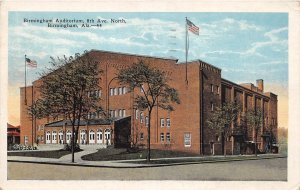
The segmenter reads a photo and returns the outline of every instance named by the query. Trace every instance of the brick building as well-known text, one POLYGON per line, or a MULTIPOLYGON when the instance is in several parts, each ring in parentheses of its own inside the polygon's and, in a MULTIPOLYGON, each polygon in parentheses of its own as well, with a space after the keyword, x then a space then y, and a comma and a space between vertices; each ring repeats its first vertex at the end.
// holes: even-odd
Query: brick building
MULTIPOLYGON (((231 138, 225 139, 219 133, 207 127, 207 122, 213 110, 223 102, 238 101, 242 107, 242 111, 259 108, 263 110, 264 120, 264 127, 259 131, 258 140, 259 150, 264 151, 267 144, 271 143, 271 137, 276 143, 277 135, 277 95, 270 92, 264 92, 262 79, 258 80, 256 86, 252 84, 236 84, 221 77, 221 69, 200 60, 189 61, 187 65, 187 76, 188 84, 186 83, 185 64, 179 64, 176 59, 163 58, 95 50, 91 50, 90 55, 99 60, 99 67, 103 72, 99 85, 100 89, 92 93, 96 93, 103 108, 109 114, 111 118, 102 118, 98 113, 89 113, 89 121, 81 121, 78 140, 81 144, 106 145, 124 146, 130 143, 136 143, 142 146, 146 145, 147 133, 146 125, 148 121, 147 112, 135 109, 133 105, 136 94, 141 93, 139 88, 130 93, 127 87, 119 84, 115 74, 121 69, 141 60, 153 67, 158 67, 167 72, 171 79, 168 84, 178 90, 181 103, 175 106, 175 111, 169 112, 156 107, 152 113, 151 120, 151 148, 168 149, 208 155, 213 154, 221 154, 225 151, 222 145, 227 140, 226 152, 230 154, 253 153, 253 133, 251 126, 247 126, 244 131, 232 131, 231 138)), ((36 142, 49 144, 68 143, 71 137, 71 126, 67 121, 50 118, 40 120, 31 118, 27 110, 31 103, 39 97, 38 85, 41 80, 33 81, 33 86, 21 89, 21 144, 36 142), (24 99, 25 89, 27 96, 27 106, 24 99)))
POLYGON ((20 142, 20 126, 14 126, 8 123, 7 124, 7 143, 8 145, 13 144, 19 144, 20 142))

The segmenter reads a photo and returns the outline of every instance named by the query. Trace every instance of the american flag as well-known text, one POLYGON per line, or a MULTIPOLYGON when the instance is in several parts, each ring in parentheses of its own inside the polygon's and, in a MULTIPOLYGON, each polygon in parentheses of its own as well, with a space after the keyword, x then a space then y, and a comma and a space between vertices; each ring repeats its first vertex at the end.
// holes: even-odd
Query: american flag
POLYGON ((35 60, 31 60, 28 58, 26 58, 26 62, 29 67, 36 68, 37 66, 37 62, 35 60))
POLYGON ((195 34, 195 35, 199 35, 199 27, 198 27, 191 22, 190 20, 186 19, 187 24, 188 28, 188 30, 195 34))

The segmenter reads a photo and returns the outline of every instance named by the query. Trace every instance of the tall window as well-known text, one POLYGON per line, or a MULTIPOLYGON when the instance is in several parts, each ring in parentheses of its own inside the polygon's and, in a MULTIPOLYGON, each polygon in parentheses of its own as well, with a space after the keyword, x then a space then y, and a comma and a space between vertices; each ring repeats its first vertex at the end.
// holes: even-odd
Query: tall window
POLYGON ((118 88, 114 88, 114 95, 118 95, 118 88))
POLYGON ((125 117, 126 117, 126 112, 124 108, 122 111, 122 116, 125 117))
POLYGON ((118 94, 121 95, 123 94, 122 87, 119 87, 118 90, 118 94))
POLYGON ((166 126, 169 127, 170 127, 171 122, 170 124, 170 118, 167 118, 166 121, 166 126))
POLYGON ((143 116, 144 116, 142 111, 140 114, 140 123, 143 123, 143 116))
POLYGON ((128 93, 126 91, 126 87, 122 87, 122 93, 124 94, 128 93))
POLYGON ((112 88, 110 88, 110 96, 113 96, 114 94, 114 89, 112 88))
POLYGON ((115 113, 114 110, 110 110, 110 117, 115 117, 115 113))
POLYGON ((170 133, 166 133, 166 141, 169 142, 170 142, 170 133))
POLYGON ((211 111, 214 111, 214 105, 211 101, 211 111))
POLYGON ((149 121, 149 119, 147 115, 145 118, 145 123, 146 127, 148 127, 149 121))
POLYGON ((160 141, 163 142, 164 140, 164 133, 160 133, 160 141))
POLYGON ((184 146, 186 147, 190 147, 191 145, 191 133, 187 132, 188 133, 184 133, 184 146))
POLYGON ((137 110, 139 109, 135 110, 135 118, 138 119, 139 115, 139 110, 137 110))
POLYGON ((220 90, 219 86, 215 86, 217 87, 217 94, 220 94, 220 90))
POLYGON ((163 127, 165 126, 165 122, 164 118, 160 118, 160 126, 163 127))
POLYGON ((211 92, 214 92, 214 88, 212 83, 211 86, 211 92))
POLYGON ((28 143, 28 136, 24 136, 24 144, 27 145, 28 143))
POLYGON ((121 109, 119 111, 119 116, 118 114, 119 117, 123 117, 122 113, 123 113, 121 109))
POLYGON ((140 140, 143 140, 144 138, 144 134, 142 133, 140 133, 140 140))
POLYGON ((143 84, 140 88, 140 92, 143 92, 144 86, 143 84))

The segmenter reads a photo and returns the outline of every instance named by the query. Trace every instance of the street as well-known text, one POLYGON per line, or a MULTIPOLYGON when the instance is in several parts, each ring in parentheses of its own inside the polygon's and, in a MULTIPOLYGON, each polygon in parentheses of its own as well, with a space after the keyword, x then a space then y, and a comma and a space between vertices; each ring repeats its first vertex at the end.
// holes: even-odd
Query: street
POLYGON ((36 180, 42 179, 53 180, 77 180, 75 179, 84 180, 231 180, 238 181, 240 180, 287 181, 287 158, 277 158, 275 159, 251 160, 244 161, 224 162, 212 163, 183 165, 159 167, 139 168, 111 168, 91 167, 69 166, 42 164, 8 162, 8 180, 29 180, 27 179, 36 180))

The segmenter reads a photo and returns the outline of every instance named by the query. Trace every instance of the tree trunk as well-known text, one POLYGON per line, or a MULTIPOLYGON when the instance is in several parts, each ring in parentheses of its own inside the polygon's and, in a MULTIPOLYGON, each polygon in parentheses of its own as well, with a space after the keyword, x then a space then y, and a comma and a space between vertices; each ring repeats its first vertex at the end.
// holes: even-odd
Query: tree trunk
POLYGON ((255 156, 257 156, 257 131, 255 131, 255 156))
POLYGON ((226 158, 226 138, 224 136, 224 155, 226 158))
POLYGON ((148 135, 147 136, 147 161, 149 164, 151 155, 150 142, 150 130, 151 116, 151 111, 149 111, 148 118, 148 127, 147 131, 148 135))
POLYGON ((75 123, 73 123, 72 126, 72 134, 71 145, 72 159, 72 163, 74 163, 74 147, 75 143, 74 145, 75 137, 74 138, 75 125, 74 127, 75 123))

